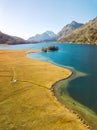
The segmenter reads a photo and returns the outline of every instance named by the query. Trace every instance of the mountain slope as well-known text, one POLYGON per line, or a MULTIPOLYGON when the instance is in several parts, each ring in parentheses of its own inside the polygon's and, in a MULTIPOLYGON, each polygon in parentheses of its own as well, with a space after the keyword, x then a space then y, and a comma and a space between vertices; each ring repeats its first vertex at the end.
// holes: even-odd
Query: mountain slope
POLYGON ((84 43, 97 44, 97 16, 96 18, 90 21, 81 27, 73 31, 69 34, 65 36, 58 41, 62 42, 69 42, 80 43, 84 43))
POLYGON ((47 41, 54 40, 56 36, 57 35, 53 32, 51 31, 47 31, 41 34, 38 34, 29 38, 28 40, 30 41, 34 40, 39 42, 43 41, 47 41))
POLYGON ((63 28, 57 35, 57 39, 61 39, 59 38, 65 37, 63 36, 69 34, 69 33, 77 28, 81 27, 83 24, 82 23, 78 23, 74 21, 71 22, 71 23, 63 27, 63 28))
POLYGON ((1 32, 0 33, 0 44, 5 44, 9 45, 16 44, 21 44, 30 43, 30 42, 21 38, 13 36, 10 36, 1 32))

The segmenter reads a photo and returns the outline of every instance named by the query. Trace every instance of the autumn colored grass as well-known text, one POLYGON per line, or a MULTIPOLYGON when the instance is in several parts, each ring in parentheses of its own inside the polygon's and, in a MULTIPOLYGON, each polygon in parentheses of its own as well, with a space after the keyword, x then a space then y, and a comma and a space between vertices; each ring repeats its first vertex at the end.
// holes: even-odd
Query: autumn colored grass
POLYGON ((53 94, 51 90, 51 86, 57 81, 61 79, 66 78, 71 75, 72 72, 69 70, 41 61, 28 58, 25 55, 31 50, 27 51, 26 50, 22 51, 6 50, 1 50, 0 53, 0 130, 53 130, 88 130, 87 126, 85 126, 81 120, 73 113, 71 112, 66 108, 59 102, 57 100, 53 94))

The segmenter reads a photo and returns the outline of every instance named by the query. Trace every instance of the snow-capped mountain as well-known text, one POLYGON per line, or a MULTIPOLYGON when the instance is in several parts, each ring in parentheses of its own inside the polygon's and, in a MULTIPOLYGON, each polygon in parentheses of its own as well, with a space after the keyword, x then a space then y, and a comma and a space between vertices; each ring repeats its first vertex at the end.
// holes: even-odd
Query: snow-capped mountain
POLYGON ((55 39, 56 35, 54 32, 50 31, 47 31, 41 34, 36 34, 36 35, 29 38, 28 40, 31 41, 33 40, 41 42, 42 41, 51 41, 55 39))

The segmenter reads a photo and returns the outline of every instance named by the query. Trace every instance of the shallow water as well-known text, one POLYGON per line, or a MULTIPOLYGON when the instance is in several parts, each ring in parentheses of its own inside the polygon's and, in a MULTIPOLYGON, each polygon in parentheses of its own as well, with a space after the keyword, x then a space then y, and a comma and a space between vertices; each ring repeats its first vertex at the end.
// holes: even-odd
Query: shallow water
POLYGON ((64 66, 68 66, 75 69, 76 70, 87 74, 86 76, 82 77, 78 77, 74 79, 69 81, 68 85, 68 89, 69 95, 77 101, 84 105, 88 107, 97 113, 97 46, 93 45, 85 45, 79 44, 81 45, 73 44, 53 44, 59 46, 59 51, 54 52, 50 52, 44 53, 46 52, 38 53, 28 54, 28 58, 29 57, 35 58, 43 60, 64 66))
MULTIPOLYGON (((55 42, 53 43, 47 43, 31 44, 17 45, 5 46, 1 46, 0 49, 24 50, 27 49, 41 49, 42 47, 46 47, 50 45, 55 45, 59 47, 59 50, 54 52, 50 52, 44 53, 46 52, 35 53, 31 53, 27 55, 27 56, 32 58, 44 60, 45 61, 54 63, 60 65, 64 67, 71 67, 71 68, 76 70, 87 74, 86 76, 82 77, 78 77, 71 80, 70 79, 67 85, 68 91, 70 96, 75 99, 75 100, 88 107, 97 113, 97 47, 96 45, 92 45, 74 44, 59 44, 55 42)), ((64 89, 61 90, 64 91, 64 89)))

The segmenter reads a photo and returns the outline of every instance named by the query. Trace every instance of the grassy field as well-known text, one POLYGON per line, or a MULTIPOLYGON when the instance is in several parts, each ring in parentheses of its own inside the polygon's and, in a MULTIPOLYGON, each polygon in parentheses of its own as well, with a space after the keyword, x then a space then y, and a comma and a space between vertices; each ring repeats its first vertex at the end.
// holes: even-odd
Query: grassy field
POLYGON ((89 129, 93 130, 97 130, 97 114, 87 107, 81 104, 75 100, 71 97, 70 96, 70 95, 67 90, 68 90, 68 82, 69 84, 72 79, 72 77, 74 78, 73 79, 78 77, 81 76, 85 76, 85 74, 80 72, 76 71, 76 75, 75 75, 69 78, 66 80, 61 80, 61 81, 56 83, 55 85, 54 83, 53 90, 54 91, 56 98, 57 96, 58 101, 59 101, 63 104, 68 107, 68 109, 72 111, 74 113, 82 120, 84 124, 88 124, 86 125, 90 128, 89 129))
POLYGON ((0 53, 0 130, 89 130, 77 116, 77 115, 71 112, 59 102, 57 100, 53 94, 51 90, 51 88, 52 84, 61 79, 66 78, 70 75, 71 75, 72 72, 66 69, 41 61, 28 58, 25 56, 28 51, 21 51, 5 50, 1 50, 0 53))

